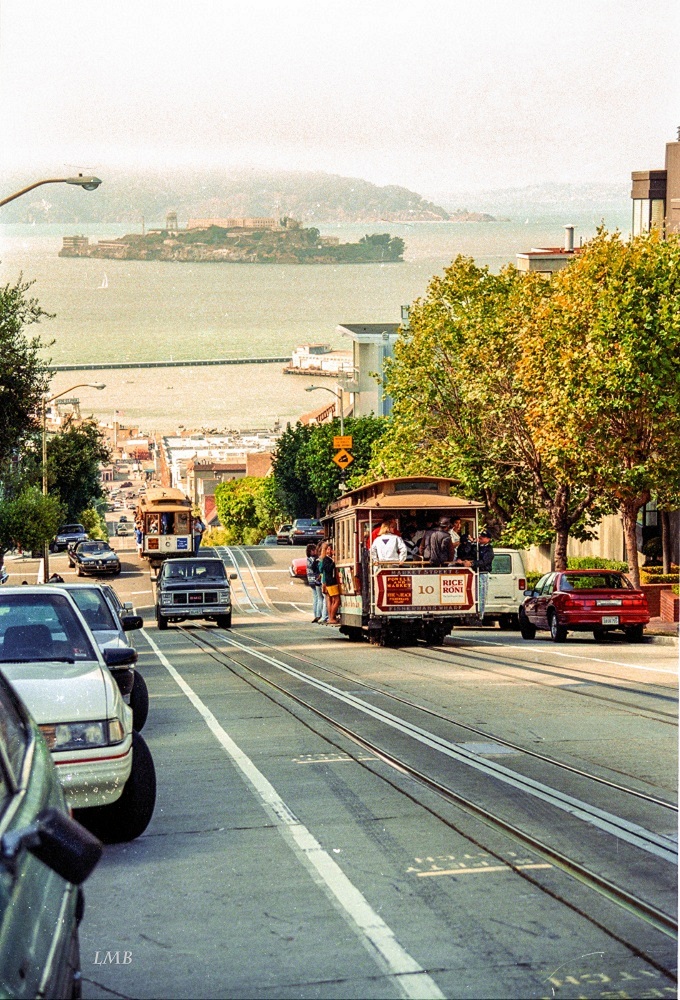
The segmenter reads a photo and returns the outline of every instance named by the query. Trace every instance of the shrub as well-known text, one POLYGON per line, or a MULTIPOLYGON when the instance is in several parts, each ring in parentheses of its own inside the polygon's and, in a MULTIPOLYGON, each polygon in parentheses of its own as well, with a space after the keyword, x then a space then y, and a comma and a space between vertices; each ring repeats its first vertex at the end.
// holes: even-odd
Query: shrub
POLYGON ((651 575, 648 575, 643 572, 641 575, 641 582, 649 584, 666 584, 678 582, 678 573, 667 574, 659 573, 651 575))
POLYGON ((108 541, 109 535, 104 517, 94 508, 89 508, 82 511, 80 515, 80 520, 91 539, 108 541))
POLYGON ((628 563, 597 557, 590 556, 586 557, 569 557, 567 561, 567 568, 571 570, 602 569, 609 569, 615 571, 626 573, 628 572, 628 563))

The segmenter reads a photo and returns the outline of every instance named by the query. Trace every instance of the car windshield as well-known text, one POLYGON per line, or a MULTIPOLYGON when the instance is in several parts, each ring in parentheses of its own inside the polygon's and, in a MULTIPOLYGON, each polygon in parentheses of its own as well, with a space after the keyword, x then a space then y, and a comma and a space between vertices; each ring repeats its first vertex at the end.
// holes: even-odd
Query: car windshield
POLYGON ((87 660, 97 660, 97 655, 84 628, 68 598, 62 594, 44 593, 0 593, 0 663, 59 661, 72 662, 87 660))
POLYGON ((59 529, 59 534, 84 534, 84 527, 78 523, 74 525, 67 525, 59 529))
POLYGON ((632 585, 624 575, 616 573, 579 573, 561 577, 560 590, 564 591, 581 590, 626 590, 633 589, 632 585))
POLYGON ((112 551, 107 543, 100 541, 95 541, 93 542, 84 542, 79 545, 77 551, 80 553, 101 555, 112 551))
POLYGON ((94 588, 79 588, 69 591, 75 602, 92 631, 103 630, 116 630, 117 628, 114 618, 101 592, 94 588))
POLYGON ((223 563, 219 559, 201 560, 192 559, 185 561, 177 561, 171 560, 166 563, 164 569, 164 578, 168 580, 224 580, 226 576, 223 563))

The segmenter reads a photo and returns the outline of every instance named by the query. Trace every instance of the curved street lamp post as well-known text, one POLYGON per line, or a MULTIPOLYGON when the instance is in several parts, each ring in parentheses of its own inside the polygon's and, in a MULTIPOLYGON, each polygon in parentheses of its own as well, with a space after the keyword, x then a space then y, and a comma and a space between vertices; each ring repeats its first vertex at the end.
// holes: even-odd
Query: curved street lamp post
POLYGON ((310 386, 305 388, 305 391, 309 392, 317 390, 321 390, 326 391, 334 395, 339 402, 339 407, 340 429, 341 436, 344 436, 344 402, 342 389, 338 392, 326 386, 310 386))
POLYGON ((50 178, 37 181, 5 198, 0 200, 0 207, 27 193, 35 188, 46 184, 63 183, 80 186, 85 190, 90 191, 94 190, 100 186, 102 182, 99 178, 92 176, 85 176, 79 173, 76 177, 64 178, 50 178))

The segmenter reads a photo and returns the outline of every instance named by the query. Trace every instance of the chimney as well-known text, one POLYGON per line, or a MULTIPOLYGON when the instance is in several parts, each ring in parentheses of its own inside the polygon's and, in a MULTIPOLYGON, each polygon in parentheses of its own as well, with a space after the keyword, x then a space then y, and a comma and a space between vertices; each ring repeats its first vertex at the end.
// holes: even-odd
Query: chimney
POLYGON ((565 237, 564 248, 565 252, 573 252, 574 248, 574 225, 565 225, 565 237))

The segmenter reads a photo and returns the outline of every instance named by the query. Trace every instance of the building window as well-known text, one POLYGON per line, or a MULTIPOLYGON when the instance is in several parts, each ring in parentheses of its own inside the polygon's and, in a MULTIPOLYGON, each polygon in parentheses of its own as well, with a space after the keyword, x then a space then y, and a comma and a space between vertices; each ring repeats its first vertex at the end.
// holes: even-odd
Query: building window
POLYGON ((651 202, 651 227, 656 229, 663 230, 665 213, 665 203, 663 199, 653 199, 651 202))

